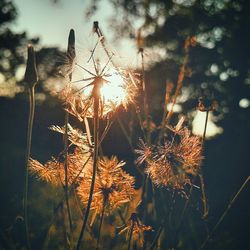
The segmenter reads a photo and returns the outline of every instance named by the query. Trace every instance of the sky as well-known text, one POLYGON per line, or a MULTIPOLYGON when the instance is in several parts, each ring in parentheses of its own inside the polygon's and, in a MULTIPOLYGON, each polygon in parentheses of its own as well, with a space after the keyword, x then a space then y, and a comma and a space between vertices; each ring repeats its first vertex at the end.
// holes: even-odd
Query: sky
MULTIPOLYGON (((53 4, 53 1, 49 0, 13 0, 14 3, 18 11, 18 16, 15 23, 11 27, 13 31, 20 32, 25 31, 28 33, 28 37, 39 37, 41 46, 56 46, 66 51, 68 35, 71 28, 75 29, 76 39, 76 47, 89 49, 93 48, 94 43, 91 39, 93 21, 99 21, 99 25, 103 32, 113 51, 119 51, 119 55, 124 63, 123 67, 127 66, 136 65, 136 49, 135 42, 124 37, 119 43, 112 42, 112 32, 109 28, 108 21, 109 17, 116 12, 112 7, 108 0, 104 0, 100 1, 99 10, 90 18, 86 21, 85 14, 91 0, 60 0, 57 4, 53 4)), ((193 124, 194 128, 193 132, 197 134, 202 134, 203 130, 203 122, 205 118, 200 113, 200 117, 197 113, 193 124)), ((217 133, 222 133, 221 128, 215 127, 215 125, 212 121, 212 117, 209 117, 207 132, 207 137, 212 136, 217 133)), ((134 27, 135 29, 140 27, 134 27)))
POLYGON ((126 55, 128 51, 132 51, 136 53, 135 45, 133 41, 129 40, 128 38, 124 38, 120 43, 112 44, 112 32, 109 28, 108 21, 109 17, 115 12, 108 0, 100 1, 99 10, 90 18, 86 21, 85 13, 89 6, 90 0, 74 0, 70 1, 66 0, 60 0, 56 5, 50 0, 13 0, 14 3, 18 11, 18 16, 16 22, 12 25, 12 29, 17 32, 27 31, 29 37, 39 37, 41 45, 46 46, 58 46, 65 50, 67 43, 67 39, 69 31, 72 27, 75 31, 76 35, 76 45, 82 47, 86 41, 90 38, 92 29, 93 21, 99 21, 99 25, 103 32, 106 38, 122 55, 126 55))

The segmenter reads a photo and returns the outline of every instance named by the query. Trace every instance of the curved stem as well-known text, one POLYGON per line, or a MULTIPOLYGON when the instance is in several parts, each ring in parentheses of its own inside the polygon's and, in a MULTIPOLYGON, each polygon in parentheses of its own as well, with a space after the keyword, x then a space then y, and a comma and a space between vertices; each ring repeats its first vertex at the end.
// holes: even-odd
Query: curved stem
POLYGON ((203 249, 206 245, 210 238, 211 238, 215 231, 221 223, 230 209, 237 199, 242 191, 250 180, 250 176, 249 175, 242 185, 233 198, 228 205, 224 212, 221 216, 216 224, 210 233, 200 247, 199 250, 203 249))
POLYGON ((29 238, 28 216, 28 209, 27 205, 28 199, 28 163, 29 161, 31 148, 32 134, 33 125, 35 108, 35 95, 34 97, 35 87, 33 86, 29 88, 29 117, 28 121, 27 138, 27 144, 25 162, 25 170, 24 189, 24 198, 23 203, 24 213, 25 229, 27 248, 30 249, 31 249, 29 238))
MULTIPOLYGON (((206 195, 205 188, 204 179, 202 173, 202 171, 199 175, 201 186, 202 197, 203 207, 203 218, 206 218, 208 214, 208 208, 206 195)), ((209 110, 206 111, 206 115, 204 129, 202 140, 203 146, 204 149, 204 147, 206 135, 207 126, 209 113, 209 110)))
POLYGON ((88 218, 89 216, 92 199, 94 190, 95 181, 97 169, 98 155, 99 141, 98 143, 99 129, 99 112, 98 114, 99 108, 99 94, 98 87, 99 89, 98 82, 97 82, 94 87, 93 91, 94 99, 94 144, 93 167, 92 180, 90 190, 87 207, 85 215, 84 220, 79 237, 76 249, 79 250, 81 245, 87 223, 88 218))
POLYGON ((100 220, 100 222, 98 232, 97 245, 96 250, 99 250, 99 244, 101 236, 101 230, 103 222, 104 214, 106 205, 106 201, 104 201, 104 202, 101 215, 100 220))
POLYGON ((135 222, 133 221, 132 220, 132 225, 131 230, 129 234, 128 247, 127 249, 130 250, 131 242, 133 233, 134 227, 135 222))

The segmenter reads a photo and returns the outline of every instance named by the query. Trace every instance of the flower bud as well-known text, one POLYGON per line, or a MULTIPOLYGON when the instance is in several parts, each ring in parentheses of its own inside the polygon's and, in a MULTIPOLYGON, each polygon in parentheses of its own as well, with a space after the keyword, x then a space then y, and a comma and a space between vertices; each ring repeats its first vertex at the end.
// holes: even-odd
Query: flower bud
POLYGON ((68 44, 67 53, 69 57, 70 57, 72 61, 74 60, 76 56, 75 49, 75 34, 73 29, 71 29, 69 35, 68 40, 68 44))
POLYGON ((30 43, 27 48, 28 56, 26 67, 25 76, 24 75, 24 80, 28 87, 30 88, 34 87, 38 80, 38 78, 36 66, 36 62, 34 49, 32 45, 30 43))
POLYGON ((213 111, 216 109, 217 103, 215 100, 210 100, 206 98, 202 97, 199 97, 198 102, 198 104, 197 109, 202 112, 213 111))

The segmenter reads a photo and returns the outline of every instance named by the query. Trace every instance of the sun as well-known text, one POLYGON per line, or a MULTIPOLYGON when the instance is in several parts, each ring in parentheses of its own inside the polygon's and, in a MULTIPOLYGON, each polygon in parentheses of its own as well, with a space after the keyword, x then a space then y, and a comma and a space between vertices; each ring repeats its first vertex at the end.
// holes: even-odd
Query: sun
POLYGON ((125 87, 125 83, 123 78, 116 70, 112 70, 112 72, 110 72, 110 76, 106 78, 107 82, 103 84, 100 91, 102 98, 105 101, 103 102, 107 102, 116 106, 118 106, 124 102, 127 96, 127 93, 125 87))

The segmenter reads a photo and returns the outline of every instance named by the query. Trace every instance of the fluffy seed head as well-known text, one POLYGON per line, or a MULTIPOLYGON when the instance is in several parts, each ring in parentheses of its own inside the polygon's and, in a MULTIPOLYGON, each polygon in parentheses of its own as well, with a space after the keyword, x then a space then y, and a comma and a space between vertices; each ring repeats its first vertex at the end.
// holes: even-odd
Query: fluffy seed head
POLYGON ((202 158, 202 143, 200 138, 191 134, 187 128, 183 128, 185 129, 180 130, 171 141, 167 141, 162 145, 158 145, 152 148, 154 149, 150 151, 145 142, 142 149, 136 151, 140 154, 137 161, 139 163, 146 162, 146 172, 150 177, 153 183, 158 186, 163 186, 170 187, 176 189, 182 189, 187 184, 191 184, 191 177, 197 175, 201 164, 202 158))
MULTIPOLYGON (((91 205, 91 210, 94 210, 95 214, 100 214, 102 210, 103 206, 105 206, 105 212, 108 213, 112 211, 131 200, 134 194, 134 178, 122 170, 122 168, 125 163, 122 161, 119 162, 117 158, 113 156, 111 159, 104 157, 100 158, 98 162, 98 170, 94 189, 93 198, 91 205)), ((78 194, 84 206, 86 206, 88 201, 91 182, 92 182, 92 170, 90 167, 84 174, 82 181, 78 188, 78 194)))

